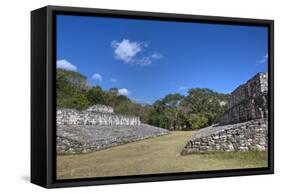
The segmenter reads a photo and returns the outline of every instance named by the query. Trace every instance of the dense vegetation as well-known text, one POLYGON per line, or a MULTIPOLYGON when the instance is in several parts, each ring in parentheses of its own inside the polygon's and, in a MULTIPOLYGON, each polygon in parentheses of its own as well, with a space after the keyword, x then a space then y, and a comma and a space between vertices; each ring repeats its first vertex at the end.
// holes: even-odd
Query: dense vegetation
POLYGON ((172 130, 194 130, 211 125, 217 122, 227 107, 227 103, 229 95, 218 93, 206 88, 193 88, 188 90, 186 96, 182 95, 178 93, 165 95, 165 97, 156 101, 152 105, 144 104, 140 104, 131 100, 128 97, 118 94, 118 88, 112 88, 107 91, 103 90, 100 86, 91 86, 87 81, 86 77, 77 72, 60 69, 57 69, 56 83, 57 95, 57 108, 73 108, 81 110, 85 109, 90 106, 96 104, 105 104, 113 107, 116 113, 119 113, 139 116, 142 122, 156 126, 172 130))

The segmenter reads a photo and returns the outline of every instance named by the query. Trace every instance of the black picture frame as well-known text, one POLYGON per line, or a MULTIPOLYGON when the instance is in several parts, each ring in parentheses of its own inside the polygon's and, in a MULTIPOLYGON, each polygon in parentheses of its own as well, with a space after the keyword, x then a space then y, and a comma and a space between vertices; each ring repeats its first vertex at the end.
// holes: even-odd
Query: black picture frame
POLYGON ((191 179, 221 177, 249 175, 270 174, 274 174, 274 20, 268 20, 207 16, 161 13, 116 10, 84 8, 53 6, 47 6, 31 12, 31 182, 38 185, 49 188, 81 186, 129 183, 191 179), (55 80, 56 70, 56 32, 56 25, 55 14, 61 14, 82 15, 86 15, 119 18, 130 18, 146 20, 156 20, 203 23, 226 24, 254 26, 264 26, 268 28, 268 47, 269 51, 268 55, 269 91, 269 118, 268 167, 266 168, 241 169, 235 170, 223 170, 211 171, 155 174, 115 177, 75 179, 67 180, 56 180, 56 96, 55 98, 56 90, 55 80))

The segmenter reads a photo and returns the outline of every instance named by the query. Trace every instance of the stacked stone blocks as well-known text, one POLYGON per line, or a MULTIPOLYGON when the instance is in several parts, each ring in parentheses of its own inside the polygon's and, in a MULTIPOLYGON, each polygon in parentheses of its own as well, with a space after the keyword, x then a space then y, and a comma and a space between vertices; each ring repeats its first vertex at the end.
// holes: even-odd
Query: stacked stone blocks
POLYGON ((111 125, 109 126, 120 125, 137 126, 141 124, 139 117, 134 116, 130 116, 119 114, 115 114, 112 107, 107 106, 103 105, 97 105, 90 107, 84 111, 80 111, 73 109, 58 109, 57 112, 57 124, 60 125, 111 125))
POLYGON ((115 114, 113 108, 105 105, 95 105, 84 111, 80 111, 72 109, 57 109, 57 137, 56 141, 57 154, 71 154, 88 153, 118 145, 158 136, 168 134, 168 130, 141 123, 139 117, 119 114, 115 114))
POLYGON ((268 73, 259 73, 244 84, 235 89, 231 94, 228 106, 228 109, 221 119, 220 124, 225 124, 242 122, 254 119, 268 118, 267 90, 268 91, 268 73))
POLYGON ((226 152, 233 151, 266 151, 268 148, 268 98, 267 100, 268 92, 268 73, 259 73, 244 84, 241 85, 232 92, 229 100, 228 109, 224 114, 218 124, 201 129, 188 141, 182 152, 183 155, 192 153, 211 152, 218 152, 222 151, 226 152))

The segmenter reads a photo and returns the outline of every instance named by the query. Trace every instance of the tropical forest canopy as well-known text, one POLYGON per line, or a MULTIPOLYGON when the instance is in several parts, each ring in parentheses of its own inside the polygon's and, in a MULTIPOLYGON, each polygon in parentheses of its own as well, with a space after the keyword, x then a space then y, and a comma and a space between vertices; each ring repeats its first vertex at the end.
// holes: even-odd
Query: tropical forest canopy
POLYGON ((99 86, 91 86, 87 81, 87 77, 75 71, 70 71, 58 68, 56 77, 57 105, 58 108, 72 108, 82 110, 94 104, 103 104, 113 107, 116 113, 139 116, 142 122, 159 127, 165 128, 171 130, 194 130, 211 125, 218 122, 223 113, 226 112, 229 95, 216 92, 206 88, 195 88, 189 89, 185 95, 177 93, 172 94, 168 94, 163 98, 156 101, 151 105, 138 103, 131 100, 126 96, 118 94, 118 88, 112 88, 108 90, 104 90, 99 86))

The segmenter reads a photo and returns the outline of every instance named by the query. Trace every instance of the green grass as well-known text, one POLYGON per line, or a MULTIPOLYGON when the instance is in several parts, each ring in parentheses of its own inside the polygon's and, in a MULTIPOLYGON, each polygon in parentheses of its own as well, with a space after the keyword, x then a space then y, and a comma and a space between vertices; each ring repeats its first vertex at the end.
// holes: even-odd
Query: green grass
POLYGON ((136 142, 118 146, 88 154, 72 155, 61 155, 57 156, 57 178, 62 179, 113 176, 148 174, 178 172, 199 171, 228 169, 250 168, 267 167, 267 152, 240 152, 224 153, 194 154, 181 156, 180 153, 186 143, 187 139, 195 132, 171 132, 171 134, 159 137, 136 142))

